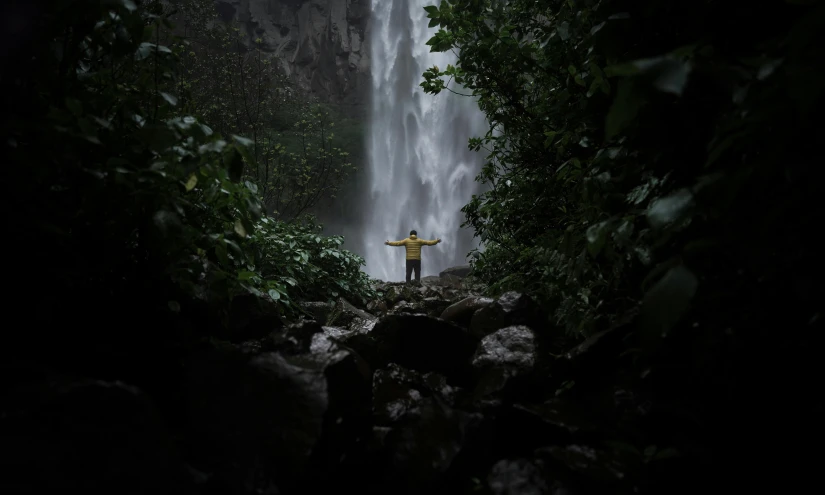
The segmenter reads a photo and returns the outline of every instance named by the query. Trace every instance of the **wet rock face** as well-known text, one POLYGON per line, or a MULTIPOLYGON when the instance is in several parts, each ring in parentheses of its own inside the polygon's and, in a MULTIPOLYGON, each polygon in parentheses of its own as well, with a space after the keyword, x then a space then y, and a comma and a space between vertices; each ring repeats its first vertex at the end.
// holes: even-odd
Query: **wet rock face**
POLYGON ((377 320, 375 316, 354 306, 343 298, 339 298, 332 312, 329 316, 326 325, 354 329, 359 329, 363 331, 367 331, 371 329, 377 320))
POLYGON ((537 330, 544 328, 541 310, 537 304, 528 295, 515 292, 508 292, 503 294, 492 304, 481 308, 472 315, 470 326, 470 330, 473 335, 480 339, 504 327, 515 325, 525 325, 537 330))
POLYGON ((249 45, 258 40, 265 51, 272 53, 280 63, 282 68, 300 88, 317 96, 323 101, 339 104, 355 113, 363 112, 366 107, 370 82, 370 60, 368 23, 370 10, 370 0, 217 0, 216 5, 224 21, 238 21, 249 45))
POLYGON ((526 459, 516 459, 514 460, 501 460, 494 465, 488 477, 488 484, 492 493, 496 495, 544 495, 549 493, 547 484, 539 467, 534 463, 526 459))
POLYGON ((334 304, 327 302, 305 302, 300 304, 301 309, 312 317, 316 321, 322 325, 326 325, 329 318, 335 308, 334 304))
POLYGON ((3 389, 4 406, 0 415, 0 451, 3 461, 0 493, 58 493, 77 489, 90 494, 119 493, 128 494, 155 493, 162 494, 187 493, 187 485, 192 482, 161 415, 148 396, 138 389, 123 383, 94 380, 77 380, 64 377, 59 379, 28 383, 31 388, 25 396, 7 395, 3 389))
POLYGON ((386 316, 377 323, 371 334, 376 344, 378 361, 377 365, 393 362, 421 372, 438 372, 452 379, 460 380, 468 370, 467 363, 475 351, 477 341, 464 329, 454 324, 438 319, 422 315, 413 315, 400 314, 386 316))
POLYGON ((525 381, 535 369, 539 356, 534 332, 530 328, 523 326, 514 326, 501 329, 485 337, 481 342, 473 358, 473 364, 478 380, 476 392, 480 397, 503 390, 512 382, 523 387, 530 386, 526 383, 519 384, 518 380, 525 381))
POLYGON ((296 487, 308 482, 313 470, 335 471, 335 466, 369 426, 370 369, 356 354, 316 332, 307 353, 291 355, 268 351, 252 357, 222 350, 207 351, 188 359, 186 387, 190 417, 188 432, 197 464, 205 467, 216 480, 231 480, 243 475, 232 466, 260 466, 256 476, 275 483, 282 488, 296 487))
POLYGON ((460 278, 464 278, 471 274, 472 270, 471 265, 461 265, 459 266, 451 267, 446 269, 439 274, 439 277, 452 276, 460 278))
POLYGON ((501 329, 485 337, 482 341, 473 359, 473 366, 478 369, 484 369, 494 367, 508 368, 514 374, 524 373, 532 370, 537 360, 537 352, 534 331, 524 326, 513 326, 501 329))
POLYGON ((494 300, 489 298, 478 296, 470 296, 446 308, 440 316, 443 320, 451 321, 463 326, 469 326, 473 315, 477 311, 492 304, 494 300))

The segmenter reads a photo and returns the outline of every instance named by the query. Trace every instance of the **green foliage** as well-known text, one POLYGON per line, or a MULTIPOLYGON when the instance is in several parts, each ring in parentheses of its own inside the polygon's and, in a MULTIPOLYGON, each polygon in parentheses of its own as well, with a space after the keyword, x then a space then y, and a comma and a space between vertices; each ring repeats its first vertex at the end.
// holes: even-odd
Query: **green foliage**
MULTIPOLYGON (((440 28, 429 43, 434 51, 452 50, 459 55, 455 66, 427 69, 421 86, 431 94, 447 91, 472 95, 491 123, 488 134, 470 140, 469 147, 486 152, 486 162, 477 179, 488 187, 464 207, 467 221, 484 243, 484 251, 474 252, 474 272, 496 292, 516 288, 537 296, 552 314, 552 324, 579 340, 605 329, 590 351, 599 357, 563 376, 564 358, 551 367, 559 388, 601 412, 616 438, 637 453, 653 442, 684 454, 675 471, 629 470, 611 493, 665 493, 683 490, 671 480, 696 481, 689 491, 702 491, 708 479, 693 478, 697 472, 731 473, 738 483, 755 470, 781 472, 785 461, 767 452, 792 452, 795 439, 807 438, 820 422, 821 400, 812 398, 809 385, 816 372, 821 303, 815 293, 823 274, 820 250, 812 234, 825 220, 817 189, 822 184, 822 167, 816 165, 825 109, 825 62, 818 49, 825 41, 825 6, 820 2, 724 2, 457 0, 426 8, 432 25, 440 28), (755 407, 750 399, 774 388, 793 387, 794 407, 784 402, 755 407), (744 419, 782 430, 782 440, 739 426, 744 419), (616 405, 614 394, 629 392, 646 407, 631 411, 616 405), (724 451, 724 463, 714 464, 705 454, 724 451), (744 469, 734 470, 733 463, 741 459, 744 469), (565 391, 563 379, 577 384, 565 391)), ((639 466, 656 457, 652 450, 636 459, 639 466)), ((564 458, 576 470, 577 459, 564 458)))
POLYGON ((307 297, 327 299, 342 295, 356 299, 368 296, 370 290, 360 268, 364 261, 338 248, 342 239, 317 236, 317 226, 286 225, 263 216, 258 185, 245 179, 256 162, 253 141, 236 135, 222 136, 193 115, 199 108, 178 91, 182 45, 161 45, 161 34, 169 29, 165 18, 127 1, 117 2, 75 2, 70 10, 51 12, 52 30, 33 48, 37 67, 15 82, 19 97, 11 111, 20 118, 4 123, 6 160, 25 165, 15 170, 14 202, 17 214, 12 225, 31 231, 32 280, 50 281, 49 303, 68 312, 83 311, 75 296, 109 310, 134 304, 179 312, 182 299, 201 299, 224 311, 234 296, 251 291, 281 301, 284 311, 294 310, 292 302, 307 297))
POLYGON ((325 199, 333 199, 346 179, 354 169, 347 152, 335 145, 335 124, 328 111, 319 105, 302 109, 294 115, 292 128, 283 132, 263 131, 254 146, 259 155, 253 175, 260 187, 264 201, 271 215, 288 220, 294 220, 325 199))
POLYGON ((287 301, 292 298, 311 301, 332 300, 338 297, 344 297, 352 302, 365 304, 376 296, 368 276, 360 270, 365 261, 358 256, 340 248, 345 240, 339 236, 326 237, 320 234, 321 226, 311 217, 305 217, 301 223, 289 223, 264 220, 262 224, 250 238, 251 248, 261 269, 256 271, 254 267, 239 273, 239 279, 249 281, 248 290, 257 294, 265 290, 272 298, 287 301))
MULTIPOLYGON (((694 10, 685 3, 644 8, 620 1, 531 2, 457 1, 426 9, 432 25, 441 28, 429 42, 434 51, 458 50, 460 56, 455 66, 428 69, 420 86, 434 95, 444 90, 472 93, 491 122, 488 135, 470 140, 470 148, 487 151, 487 160, 478 178, 490 190, 473 198, 463 211, 486 248, 476 255, 475 269, 495 290, 518 289, 529 290, 556 309, 555 321, 577 335, 608 325, 611 317, 639 305, 659 278, 680 287, 667 302, 681 305, 694 296, 692 276, 667 276, 709 269, 701 257, 741 242, 773 244, 777 232, 792 235, 775 214, 761 213, 767 221, 757 228, 749 221, 760 208, 741 201, 782 181, 781 175, 804 176, 808 160, 788 160, 786 143, 799 142, 812 128, 813 108, 822 97, 820 73, 806 65, 821 18, 821 10, 782 4, 775 12, 784 22, 770 24, 768 10, 749 5, 740 8, 758 17, 762 31, 749 29, 745 41, 720 27, 702 27, 702 18, 735 24, 736 6, 707 6, 694 10), (668 29, 677 18, 683 18, 685 29, 668 29), (783 122, 783 128, 766 126, 766 122, 783 122), (787 164, 784 173, 774 165, 787 164)), ((807 145, 795 145, 801 158, 807 145)))

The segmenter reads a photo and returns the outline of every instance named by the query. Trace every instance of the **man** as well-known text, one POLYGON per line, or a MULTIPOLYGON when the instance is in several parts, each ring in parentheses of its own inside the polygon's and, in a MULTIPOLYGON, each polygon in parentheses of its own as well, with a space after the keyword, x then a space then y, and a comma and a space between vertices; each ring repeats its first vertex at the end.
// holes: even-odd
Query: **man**
POLYGON ((421 245, 432 246, 441 242, 440 238, 433 240, 428 240, 418 239, 416 230, 412 230, 409 237, 400 241, 396 241, 390 242, 389 240, 385 241, 385 245, 394 246, 405 246, 406 252, 406 282, 410 282, 412 270, 415 270, 415 280, 419 282, 421 267, 421 245))

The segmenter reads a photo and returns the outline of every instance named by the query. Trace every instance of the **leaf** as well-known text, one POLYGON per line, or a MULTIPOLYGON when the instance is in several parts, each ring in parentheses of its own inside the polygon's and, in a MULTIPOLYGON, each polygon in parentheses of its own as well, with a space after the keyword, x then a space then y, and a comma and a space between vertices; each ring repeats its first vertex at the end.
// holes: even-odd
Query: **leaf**
POLYGON ((560 38, 564 41, 570 38, 569 29, 569 24, 566 20, 557 26, 557 32, 560 38))
POLYGON ((653 456, 652 460, 661 460, 680 456, 680 453, 676 449, 672 448, 666 448, 659 451, 653 456))
POLYGON ((650 81, 653 86, 660 91, 677 95, 681 95, 687 83, 691 68, 690 64, 677 59, 671 56, 663 56, 653 58, 641 59, 628 63, 609 66, 604 69, 605 74, 611 77, 616 76, 641 76, 650 81))
POLYGON ((153 219, 155 224, 163 233, 167 233, 171 229, 180 225, 180 220, 176 214, 167 210, 159 210, 154 214, 153 219))
POLYGON ((241 154, 238 149, 233 149, 232 154, 228 168, 229 177, 231 181, 236 182, 240 182, 243 174, 244 165, 243 158, 241 154))
POLYGON ((80 101, 76 99, 72 98, 67 98, 65 101, 67 109, 74 115, 78 117, 82 115, 82 105, 80 101))
POLYGON ((683 92, 685 86, 686 86, 691 69, 690 65, 667 57, 658 67, 659 73, 653 83, 654 87, 663 92, 670 93, 680 96, 683 92))
POLYGON ((227 146, 227 142, 223 140, 215 140, 199 147, 198 150, 199 153, 204 154, 208 152, 220 152, 227 146))
POLYGON ((767 79, 770 75, 774 73, 777 68, 782 64, 783 60, 778 59, 776 60, 772 60, 762 65, 759 69, 756 76, 757 80, 761 81, 767 79))
POLYGON ((121 0, 121 4, 130 12, 134 12, 137 8, 136 4, 131 0, 121 0))
POLYGON ((278 291, 274 289, 270 289, 267 293, 273 300, 279 300, 281 296, 281 295, 278 291))
POLYGON ((177 106, 178 102, 178 100, 175 96, 165 92, 160 92, 161 96, 171 105, 173 106, 177 106))
POLYGON ((185 185, 186 192, 190 191, 197 185, 198 179, 195 173, 192 173, 187 181, 185 185))
POLYGON ((236 135, 232 135, 233 140, 239 144, 243 146, 252 146, 254 143, 251 139, 236 135))
POLYGON ((605 221, 591 226, 588 229, 586 233, 587 243, 588 241, 587 248, 591 256, 596 257, 601 251, 605 244, 607 237, 607 230, 608 222, 605 221))
POLYGON ((181 308, 179 303, 177 301, 171 300, 167 302, 169 309, 174 312, 179 313, 181 308))
POLYGON ((652 202, 646 213, 648 221, 653 228, 660 228, 669 225, 684 218, 693 206, 694 202, 693 194, 688 189, 684 188, 666 197, 657 199, 652 202))
POLYGON ((683 265, 679 265, 670 269, 644 296, 642 306, 642 327, 646 336, 650 338, 664 337, 687 311, 698 287, 698 279, 690 270, 683 265))
POLYGON ((607 140, 611 140, 628 127, 636 118, 645 101, 641 94, 637 89, 633 80, 629 79, 623 79, 619 81, 617 93, 606 118, 605 131, 607 140))

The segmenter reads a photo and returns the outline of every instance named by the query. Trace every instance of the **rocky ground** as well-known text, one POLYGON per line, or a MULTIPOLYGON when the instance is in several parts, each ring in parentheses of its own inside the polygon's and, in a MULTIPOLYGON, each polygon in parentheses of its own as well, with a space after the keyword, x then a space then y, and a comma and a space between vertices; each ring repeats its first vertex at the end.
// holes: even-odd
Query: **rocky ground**
MULTIPOLYGON (((78 487, 89 493, 295 494, 339 490, 376 494, 490 493, 494 494, 593 493, 609 486, 613 494, 632 487, 622 485, 626 472, 639 463, 633 458, 604 458, 605 430, 594 413, 600 407, 571 394, 573 372, 579 381, 575 390, 599 390, 606 385, 599 375, 580 371, 605 369, 599 353, 617 332, 613 328, 573 348, 566 348, 565 338, 547 325, 540 310, 528 296, 510 292, 494 300, 479 295, 481 288, 460 268, 414 283, 377 283, 379 298, 359 308, 346 301, 305 303, 306 318, 273 330, 274 320, 265 311, 247 312, 232 324, 258 337, 241 341, 204 343, 184 357, 178 381, 165 388, 176 391, 158 407, 154 397, 126 383, 66 378, 49 380, 50 386, 23 390, 16 400, 20 407, 0 421, 8 450, 17 452, 5 493, 30 493, 78 487), (49 478, 37 477, 39 472, 53 472, 49 478)), ((623 397, 611 382, 608 393, 627 408, 638 407, 633 397, 623 397)), ((605 406, 614 412, 619 402, 605 406)))

